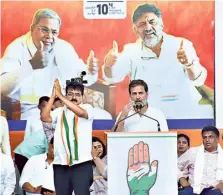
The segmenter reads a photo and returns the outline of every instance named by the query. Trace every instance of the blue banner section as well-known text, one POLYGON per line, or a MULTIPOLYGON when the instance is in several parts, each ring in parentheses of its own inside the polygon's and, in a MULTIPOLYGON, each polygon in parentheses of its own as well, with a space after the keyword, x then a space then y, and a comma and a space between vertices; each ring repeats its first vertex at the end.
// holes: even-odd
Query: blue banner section
MULTIPOLYGON (((214 119, 174 119, 170 119, 172 120, 167 120, 169 129, 201 129, 205 126, 210 125, 215 125, 215 123, 214 119)), ((93 129, 96 130, 110 130, 113 126, 115 121, 113 120, 94 120, 93 125, 93 129)), ((17 131, 25 130, 26 122, 25 120, 8 120, 9 128, 10 131, 14 131, 19 130, 17 131)))

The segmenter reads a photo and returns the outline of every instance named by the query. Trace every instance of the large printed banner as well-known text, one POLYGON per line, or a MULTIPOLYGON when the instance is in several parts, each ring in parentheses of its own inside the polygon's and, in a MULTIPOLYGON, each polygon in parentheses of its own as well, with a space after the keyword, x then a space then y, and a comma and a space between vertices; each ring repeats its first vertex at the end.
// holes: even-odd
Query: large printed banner
MULTIPOLYGON (((143 79, 147 83, 149 88, 148 99, 149 105, 161 109, 164 113, 167 119, 214 119, 214 16, 215 12, 214 2, 208 1, 149 1, 148 4, 154 4, 160 10, 163 23, 160 27, 156 20, 150 19, 149 24, 154 27, 151 35, 146 35, 148 40, 155 40, 161 33, 163 37, 159 58, 142 43, 143 23, 134 23, 133 15, 137 7, 146 1, 127 1, 127 15, 125 19, 87 19, 83 16, 83 1, 70 1, 66 2, 54 1, 35 1, 17 2, 2 1, 1 23, 2 27, 1 34, 1 54, 2 58, 1 69, 2 77, 6 77, 9 72, 17 71, 21 67, 30 66, 29 61, 35 54, 35 45, 30 46, 32 37, 27 42, 26 37, 29 32, 34 13, 41 8, 49 8, 57 12, 62 20, 59 38, 69 42, 74 48, 79 57, 86 64, 92 50, 95 57, 99 59, 99 74, 97 83, 87 87, 85 101, 91 103, 101 111, 108 113, 115 119, 118 114, 129 101, 128 84, 132 79, 143 79), (177 53, 181 48, 186 52, 188 61, 190 57, 196 65, 201 68, 197 78, 191 79, 189 71, 177 58, 177 53), (102 67, 106 56, 111 51, 115 52, 117 59, 113 67, 114 71, 110 79, 102 75, 102 67), (18 50, 8 47, 15 39, 24 35, 26 36, 17 40, 18 50), (19 44, 27 51, 21 52, 19 44), (5 57, 6 52, 12 52, 5 57)), ((75 63, 70 63, 64 48, 60 48, 60 60, 56 56, 55 60, 59 70, 48 70, 44 69, 34 70, 35 73, 27 75, 25 70, 15 81, 4 80, 1 101, 2 109, 6 112, 8 119, 26 119, 30 112, 37 109, 38 100, 42 95, 50 96, 54 78, 61 77, 62 82, 77 74, 72 75, 72 71, 76 67, 75 63), (14 84, 10 87, 6 86, 10 82, 14 84)), ((105 119, 103 113, 100 119, 105 119)))

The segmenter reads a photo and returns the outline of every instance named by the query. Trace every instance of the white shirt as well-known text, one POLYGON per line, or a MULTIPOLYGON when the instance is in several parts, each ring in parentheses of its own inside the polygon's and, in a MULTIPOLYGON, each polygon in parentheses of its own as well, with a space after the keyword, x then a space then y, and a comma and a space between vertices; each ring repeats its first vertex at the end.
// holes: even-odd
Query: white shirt
POLYGON ((0 146, 1 152, 7 155, 11 156, 11 150, 9 138, 9 130, 7 121, 5 117, 0 116, 0 128, 1 126, 0 131, 0 146))
POLYGON ((201 186, 207 186, 205 187, 215 186, 216 184, 216 177, 218 154, 217 152, 212 153, 206 152, 205 151, 204 158, 204 166, 203 175, 202 179, 201 186))
MULTIPOLYGON (((203 173, 201 183, 201 192, 204 188, 208 188, 212 186, 216 186, 220 182, 216 180, 217 167, 218 157, 220 156, 217 151, 213 152, 209 152, 205 150, 204 153, 204 162, 203 173)), ((198 151, 199 151, 198 147, 193 147, 188 150, 182 155, 178 158, 178 174, 181 176, 178 176, 178 180, 182 177, 189 177, 189 182, 193 188, 194 186, 194 173, 195 163, 198 151)))
MULTIPOLYGON (((62 107, 58 108, 51 112, 52 121, 52 125, 55 124, 54 143, 54 164, 64 165, 68 165, 67 159, 71 158, 70 157, 69 150, 66 137, 66 132, 64 126, 61 133, 61 119, 63 111, 65 111, 65 113, 69 127, 69 138, 71 146, 71 151, 73 158, 73 164, 71 165, 77 164, 91 160, 92 160, 91 152, 92 148, 92 126, 94 115, 94 111, 93 107, 89 104, 81 104, 79 106, 86 110, 88 114, 88 119, 78 117, 78 121, 76 125, 78 141, 78 148, 79 160, 75 160, 74 157, 74 153, 75 149, 74 142, 75 139, 73 131, 73 126, 74 116, 75 114, 66 107, 62 107)), ((45 130, 49 128, 49 123, 43 123, 44 128, 45 130)))
POLYGON ((195 87, 203 85, 207 76, 207 71, 200 63, 197 55, 192 43, 185 39, 169 35, 164 33, 163 36, 163 41, 161 51, 159 58, 152 51, 144 46, 140 40, 138 40, 134 43, 126 44, 122 53, 118 54, 117 62, 112 68, 112 78, 107 78, 103 71, 103 77, 107 82, 114 83, 120 82, 128 75, 131 80, 138 79, 142 79, 147 83, 149 90, 148 102, 149 102, 151 106, 159 109, 163 111, 167 119, 180 119, 203 118, 213 118, 213 110, 211 105, 199 105, 199 101, 201 96, 195 87), (187 56, 190 60, 194 60, 194 66, 202 70, 201 74, 196 80, 192 81, 189 78, 185 69, 185 66, 181 64, 177 58, 177 52, 180 48, 180 44, 183 39, 184 43, 183 48, 188 51, 187 56), (152 57, 156 59, 147 59, 152 57))
POLYGON ((30 116, 27 120, 25 132, 24 139, 28 138, 32 133, 39 131, 43 131, 43 125, 41 120, 40 119, 40 112, 38 115, 34 115, 30 116))
POLYGON ((37 105, 38 101, 41 96, 50 96, 52 91, 53 84, 55 79, 58 78, 61 84, 65 85, 67 79, 70 79, 75 77, 79 77, 82 70, 87 72, 86 78, 88 81, 88 85, 90 85, 97 81, 98 73, 94 74, 94 75, 88 72, 87 67, 84 63, 78 56, 76 52, 71 44, 61 39, 57 39, 54 47, 55 57, 53 63, 42 69, 33 70, 31 65, 29 61, 35 54, 37 50, 33 42, 29 31, 27 34, 20 37, 13 41, 7 48, 2 59, 2 69, 1 74, 12 72, 18 70, 22 68, 21 74, 10 93, 11 97, 20 101, 21 105, 21 119, 27 119, 27 117, 38 111, 37 105))
MULTIPOLYGON (((49 164, 46 162, 47 156, 45 152, 44 154, 36 155, 31 157, 27 162, 22 172, 19 183, 21 188, 22 188, 23 184, 27 182, 29 182, 32 186, 36 187, 42 185, 42 187, 55 191, 54 183, 53 164, 54 163, 49 164)), ((26 191, 26 195, 38 195, 40 194, 35 194, 27 192, 26 191)))
POLYGON ((16 183, 16 177, 14 164, 12 159, 11 156, 10 156, 3 154, 0 150, 0 178, 0 195, 11 195, 14 191, 16 183))
MULTIPOLYGON (((144 116, 139 116, 141 115, 137 114, 132 116, 131 117, 124 120, 124 131, 127 132, 147 132, 152 131, 150 132, 158 131, 158 126, 157 122, 151 119, 144 116)), ((160 130, 163 131, 168 131, 168 127, 166 119, 163 113, 159 110, 155 108, 153 108, 149 106, 149 107, 145 113, 143 114, 157 120, 160 124, 160 130)), ((131 110, 128 115, 129 116, 135 113, 135 112, 131 110)))

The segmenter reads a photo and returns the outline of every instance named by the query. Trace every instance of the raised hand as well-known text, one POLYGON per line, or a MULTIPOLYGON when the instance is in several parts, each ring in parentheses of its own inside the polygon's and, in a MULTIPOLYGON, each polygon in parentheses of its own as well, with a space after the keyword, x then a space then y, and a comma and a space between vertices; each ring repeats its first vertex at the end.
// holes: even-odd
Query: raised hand
POLYGON ((57 96, 56 95, 56 91, 54 86, 52 92, 51 97, 56 98, 57 96))
POLYGON ((92 157, 98 157, 100 152, 100 150, 99 152, 96 148, 92 147, 92 152, 91 150, 92 157))
POLYGON ((158 160, 154 160, 150 165, 150 161, 149 146, 142 141, 130 148, 128 156, 127 180, 128 184, 131 194, 138 195, 148 195, 151 188, 152 188, 156 181, 158 166, 158 160))
POLYGON ((187 52, 184 47, 184 40, 181 40, 180 47, 178 51, 177 52, 177 57, 180 63, 186 66, 188 66, 192 65, 193 61, 194 60, 190 59, 187 53, 187 52))
POLYGON ((30 59, 30 63, 35 71, 35 69, 42 69, 49 65, 49 64, 53 62, 55 56, 53 47, 50 51, 46 48, 48 47, 44 47, 44 45, 42 41, 40 41, 40 48, 38 48, 35 54, 31 60, 30 59))
POLYGON ((125 105, 122 111, 122 117, 127 117, 131 109, 133 111, 134 110, 133 105, 134 107, 134 103, 132 100, 129 104, 125 105))
POLYGON ((107 54, 105 58, 105 65, 106 67, 110 67, 111 68, 116 63, 118 54, 118 45, 116 41, 113 41, 113 47, 107 54))
POLYGON ((89 56, 87 60, 88 70, 89 72, 93 74, 97 73, 98 69, 98 62, 99 62, 97 58, 95 58, 94 52, 95 51, 91 50, 89 56))
POLYGON ((58 79, 57 79, 54 81, 54 85, 55 95, 58 96, 62 95, 62 92, 60 84, 58 79))

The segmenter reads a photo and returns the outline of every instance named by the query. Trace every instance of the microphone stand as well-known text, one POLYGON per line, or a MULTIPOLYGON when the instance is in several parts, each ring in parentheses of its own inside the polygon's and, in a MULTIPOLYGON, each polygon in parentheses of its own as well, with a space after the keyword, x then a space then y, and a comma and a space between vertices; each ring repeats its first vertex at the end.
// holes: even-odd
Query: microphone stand
POLYGON ((118 126, 120 123, 121 122, 131 117, 132 117, 132 116, 137 114, 142 115, 157 122, 158 131, 160 132, 161 131, 160 126, 160 125, 159 121, 142 113, 141 114, 141 109, 137 109, 137 111, 129 116, 122 119, 117 122, 117 124, 116 124, 113 132, 116 132, 117 128, 118 128, 118 126))
POLYGON ((141 115, 153 120, 157 122, 158 131, 160 132, 161 131, 160 126, 160 125, 159 121, 155 119, 144 114, 140 112, 142 110, 136 112, 139 113, 141 115))
POLYGON ((124 121, 124 120, 129 118, 133 116, 134 115, 138 114, 140 112, 136 112, 132 114, 131 115, 120 120, 119 120, 115 126, 114 131, 112 132, 116 132, 117 129, 119 124, 120 124, 120 122, 124 121))

